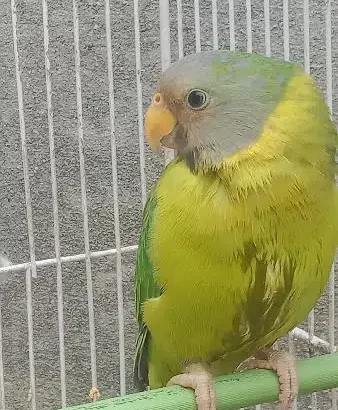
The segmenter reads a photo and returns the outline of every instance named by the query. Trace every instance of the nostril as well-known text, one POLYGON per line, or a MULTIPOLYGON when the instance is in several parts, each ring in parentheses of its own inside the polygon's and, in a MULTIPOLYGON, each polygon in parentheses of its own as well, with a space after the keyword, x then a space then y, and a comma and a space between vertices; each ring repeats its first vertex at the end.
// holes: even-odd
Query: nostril
POLYGON ((161 104, 162 102, 162 97, 160 93, 156 93, 153 97, 153 103, 157 105, 161 104))

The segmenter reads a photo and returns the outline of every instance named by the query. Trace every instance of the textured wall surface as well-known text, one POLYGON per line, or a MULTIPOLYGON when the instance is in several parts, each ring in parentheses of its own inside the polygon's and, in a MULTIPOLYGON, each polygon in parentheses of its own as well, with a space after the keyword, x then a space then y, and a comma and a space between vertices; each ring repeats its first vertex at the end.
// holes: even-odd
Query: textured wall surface
MULTIPOLYGON (((109 120, 108 86, 104 7, 104 0, 79 0, 81 66, 84 126, 85 161, 89 218, 90 246, 92 250, 101 250, 115 247, 109 120)), ((71 0, 54 0, 49 2, 50 51, 52 82, 61 244, 62 256, 84 252, 79 165, 73 42, 73 10, 71 0)), ((42 8, 40 0, 17 0, 19 51, 21 60, 30 180, 33 208, 34 230, 37 260, 54 257, 54 244, 43 40, 42 8)), ((111 14, 116 113, 117 157, 122 246, 136 244, 142 209, 141 200, 137 110, 133 7, 130 0, 111 1, 111 14)), ((13 44, 10 0, 0 0, 0 254, 16 264, 29 259, 13 44)), ((60 375, 57 312, 56 267, 40 268, 32 284, 37 409, 42 410, 57 409, 60 405, 60 375)), ((28 410, 29 372, 25 272, 5 274, 0 278, 6 403, 9 410, 28 410)), ((91 385, 88 319, 85 262, 63 264, 65 345, 66 349, 67 403, 72 404, 85 402, 91 385)), ((119 394, 119 361, 117 319, 116 271, 114 256, 92 261, 94 297, 98 382, 103 398, 119 394)), ((148 102, 160 69, 159 16, 158 1, 139 0, 141 39, 143 101, 145 106, 148 102)), ((325 0, 311 0, 310 5, 311 72, 325 91, 325 0)), ((136 253, 123 254, 123 282, 125 301, 126 362, 128 391, 132 390, 132 367, 133 347, 136 328, 133 317, 133 273, 136 253)), ((290 59, 303 64, 303 5, 301 0, 290 1, 290 59)), ((283 58, 282 0, 270 0, 272 56, 283 58)), ((253 51, 264 52, 264 32, 263 1, 252 0, 253 51)), ((332 16, 334 109, 336 121, 338 112, 338 4, 333 1, 332 16)), ((194 52, 195 44, 193 0, 183 0, 184 53, 194 52)), ((211 0, 200 0, 202 51, 212 47, 211 0)), ((245 0, 236 0, 235 7, 236 49, 246 50, 245 0)), ((218 1, 219 47, 229 48, 229 10, 227 1, 218 1)), ((328 339, 327 299, 324 295, 316 311, 316 335, 328 339)), ((146 147, 147 189, 160 174, 163 158, 153 155, 146 147)), ((171 6, 172 59, 177 59, 176 1, 171 6)), ((326 395, 321 393, 319 408, 323 410, 331 408, 326 395)), ((298 406, 302 409, 308 408, 310 399, 306 397, 298 406)), ((309 350, 300 344, 299 353, 306 356, 309 350)))

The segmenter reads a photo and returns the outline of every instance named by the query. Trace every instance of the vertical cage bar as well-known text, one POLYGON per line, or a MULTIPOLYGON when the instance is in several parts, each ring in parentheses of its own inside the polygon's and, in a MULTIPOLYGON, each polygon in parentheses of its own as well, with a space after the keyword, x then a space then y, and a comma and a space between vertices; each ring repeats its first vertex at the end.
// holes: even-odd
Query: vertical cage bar
POLYGON ((252 23, 251 4, 251 0, 246 0, 246 21, 247 41, 247 52, 252 53, 252 23))
MULTIPOLYGON (((310 355, 312 355, 313 349, 312 340, 313 342, 314 334, 314 321, 315 323, 314 314, 314 309, 312 309, 308 317, 308 326, 309 340, 308 344, 309 350, 310 355)), ((316 410, 317 408, 317 397, 316 393, 312 393, 311 396, 311 408, 312 410, 316 410)))
POLYGON ((314 336, 314 310, 312 309, 309 315, 308 320, 308 324, 309 342, 309 348, 313 349, 312 348, 312 344, 314 336))
MULTIPOLYGON (((169 66, 171 62, 170 36, 170 30, 169 7, 169 0, 159 0, 160 12, 160 35, 161 57, 161 61, 162 71, 166 70, 169 66)), ((174 157, 174 151, 166 148, 165 151, 165 164, 168 164, 174 157)))
POLYGON ((195 44, 196 52, 201 52, 201 48, 200 25, 200 17, 199 4, 199 0, 194 0, 194 11, 195 31, 195 44))
POLYGON ((219 47, 218 42, 218 28, 217 9, 217 0, 212 0, 212 19, 213 37, 213 48, 214 50, 218 50, 219 47))
MULTIPOLYGON (((335 276, 334 265, 333 263, 329 284, 329 337, 330 351, 331 353, 335 352, 336 348, 335 343, 335 276)), ((337 410, 337 389, 332 389, 331 395, 332 409, 330 410, 337 410)))
POLYGON ((233 51, 235 50, 235 27, 234 8, 234 0, 229 0, 229 22, 230 40, 230 50, 233 51))
POLYGON ((289 55, 289 13, 288 0, 283 0, 283 32, 284 52, 284 60, 288 62, 290 58, 289 55))
MULTIPOLYGON (((294 338, 292 332, 289 332, 288 335, 288 349, 291 354, 294 355, 295 353, 294 338)), ((297 398, 296 398, 293 403, 292 408, 293 410, 297 410, 298 409, 297 398)))
MULTIPOLYGON (((303 0, 303 14, 304 36, 304 69, 306 73, 310 74, 310 44, 309 21, 309 0, 303 0)), ((314 335, 314 326, 315 320, 314 313, 314 309, 312 309, 309 315, 308 320, 309 345, 309 349, 310 355, 312 352, 312 343, 314 335)), ((317 410, 317 397, 316 393, 311 393, 311 405, 313 410, 317 410)))
POLYGON ((28 335, 29 360, 30 384, 30 392, 29 396, 31 404, 31 409, 36 410, 36 400, 35 377, 35 370, 34 355, 33 332, 33 322, 32 299, 32 277, 30 269, 26 269, 26 295, 27 313, 28 335))
MULTIPOLYGON (((325 15, 326 31, 326 100, 332 118, 333 106, 332 74, 332 37, 331 0, 326 0, 326 11, 325 15)), ((333 263, 329 284, 329 336, 330 352, 334 352, 336 348, 335 343, 335 263, 333 263)), ((337 389, 332 389, 332 396, 331 398, 332 410, 337 410, 337 389)))
POLYGON ((52 99, 52 89, 50 68, 49 49, 48 13, 48 7, 47 0, 42 0, 43 18, 44 42, 45 64, 46 87, 47 97, 47 108, 48 118, 49 138, 50 160, 53 211, 54 237, 56 262, 57 282, 57 298, 58 320, 59 345, 60 359, 61 404, 62 408, 66 407, 66 382, 65 359, 64 330, 63 299, 62 274, 60 248, 59 224, 57 186, 55 152, 52 99))
POLYGON ((265 52, 266 56, 270 57, 271 55, 271 42, 270 23, 270 5, 269 0, 264 0, 264 16, 265 36, 265 52))
POLYGON ((331 0, 326 0, 326 13, 325 17, 326 25, 326 96, 327 104, 329 108, 332 117, 333 103, 332 78, 332 33, 331 9, 331 0))
POLYGON ((304 68, 305 72, 309 74, 310 72, 310 44, 309 23, 309 0, 304 0, 303 5, 303 14, 304 34, 304 68))
POLYGON ((84 242, 85 252, 85 259, 87 283, 88 314, 89 318, 90 349, 91 361, 91 374, 93 387, 97 386, 96 348, 95 337, 94 312, 93 296, 92 277, 90 253, 89 240, 88 215, 86 188, 86 182, 84 156, 84 144, 83 121, 82 96, 81 75, 80 45, 79 42, 79 31, 78 0, 73 0, 73 13, 74 35, 75 66, 76 82, 77 115, 78 119, 78 131, 79 149, 80 169, 81 191, 81 196, 83 219, 84 242))
POLYGON ((15 62, 18 105, 20 128, 21 144, 23 169, 25 196, 26 212, 28 233, 29 249, 31 265, 31 273, 34 278, 36 278, 36 263, 33 225, 33 221, 31 197, 28 164, 28 160, 26 142, 26 133, 24 113, 23 94, 20 60, 19 56, 18 45, 17 22, 17 9, 15 0, 11 0, 12 25, 13 35, 13 41, 15 62))
POLYGON ((183 41, 183 21, 182 4, 182 0, 177 0, 177 19, 178 39, 178 47, 179 59, 183 58, 184 54, 183 41))
POLYGON ((4 375, 3 356, 3 348, 2 327, 2 311, 1 313, 2 305, 2 300, 0 297, 0 407, 2 410, 6 410, 5 399, 5 388, 4 375))
POLYGON ((169 66, 171 62, 170 36, 170 32, 169 9, 169 0, 159 0, 160 10, 160 34, 161 56, 161 61, 162 71, 166 70, 169 66))
MULTIPOLYGON (((136 74, 137 98, 138 122, 139 145, 140 159, 141 194, 142 205, 144 208, 147 199, 146 178, 145 153, 144 146, 144 135, 143 112, 142 87, 141 78, 141 62, 140 39, 139 11, 138 4, 138 0, 134 0, 134 21, 135 43, 135 52, 136 74)), ((109 18, 109 27, 106 23, 107 46, 111 51, 111 46, 112 45, 108 46, 108 40, 110 45, 111 43, 110 11, 109 0, 107 5, 106 3, 106 8, 108 5, 108 14, 105 18, 109 18)), ((108 66, 110 61, 108 56, 108 66)), ((108 69, 108 76, 109 74, 109 67, 108 69)), ((111 63, 112 65, 112 58, 111 63)))
POLYGON ((118 315, 119 343, 120 373, 120 394, 124 395, 126 391, 125 360, 124 318, 123 297, 122 265, 120 227, 118 196, 118 184, 117 159, 115 129, 115 112, 114 87, 112 53, 110 14, 110 4, 109 0, 105 0, 106 31, 107 51, 109 90, 110 124, 111 157, 112 167, 113 200, 114 210, 114 222, 116 246, 116 261, 117 283, 118 315))

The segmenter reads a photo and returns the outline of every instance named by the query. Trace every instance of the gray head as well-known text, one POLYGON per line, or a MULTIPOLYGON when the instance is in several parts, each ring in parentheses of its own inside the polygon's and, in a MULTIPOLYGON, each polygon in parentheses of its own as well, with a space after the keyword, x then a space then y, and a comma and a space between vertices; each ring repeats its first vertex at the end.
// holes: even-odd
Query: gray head
POLYGON ((302 72, 295 64, 269 58, 261 55, 237 52, 212 51, 190 55, 172 65, 163 73, 158 85, 157 91, 147 112, 145 125, 148 140, 151 146, 158 148, 160 144, 177 150, 178 155, 185 160, 193 172, 202 166, 203 168, 214 167, 225 158, 255 142, 266 120, 276 106, 282 99, 286 87, 293 76, 302 72))

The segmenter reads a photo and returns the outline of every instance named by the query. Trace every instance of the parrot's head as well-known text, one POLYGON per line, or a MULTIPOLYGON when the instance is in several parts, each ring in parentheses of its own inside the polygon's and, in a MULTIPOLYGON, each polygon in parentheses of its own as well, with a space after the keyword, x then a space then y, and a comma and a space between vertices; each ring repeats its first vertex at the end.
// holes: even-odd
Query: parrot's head
POLYGON ((152 98, 152 102, 146 113, 145 122, 146 137, 153 150, 158 150, 161 145, 175 149, 179 157, 185 160, 190 168, 194 172, 202 168, 215 167, 238 150, 242 150, 255 143, 266 120, 283 97, 283 93, 291 78, 301 71, 297 65, 255 54, 223 51, 210 51, 187 56, 171 66, 162 74, 156 91, 152 98))

